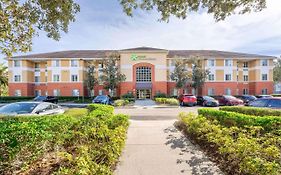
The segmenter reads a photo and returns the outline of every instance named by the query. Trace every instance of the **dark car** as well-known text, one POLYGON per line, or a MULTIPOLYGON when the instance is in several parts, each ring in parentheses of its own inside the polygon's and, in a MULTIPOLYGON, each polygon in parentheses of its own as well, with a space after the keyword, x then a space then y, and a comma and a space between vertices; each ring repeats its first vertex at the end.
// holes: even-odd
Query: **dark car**
POLYGON ((100 104, 113 105, 113 101, 111 97, 107 95, 99 95, 95 97, 92 101, 94 103, 100 104))
POLYGON ((220 96, 214 96, 215 99, 219 101, 219 105, 222 106, 230 106, 239 105, 243 105, 243 101, 233 96, 229 95, 224 95, 220 96))
POLYGON ((281 109, 281 98, 279 97, 273 97, 271 98, 261 98, 256 100, 249 103, 249 106, 254 107, 264 107, 276 109, 281 109))
POLYGON ((268 95, 257 95, 256 98, 272 98, 274 96, 268 95))
POLYGON ((34 101, 43 102, 57 103, 56 104, 58 103, 58 98, 57 98, 53 96, 36 96, 38 97, 34 98, 34 101))
POLYGON ((197 105, 212 107, 216 107, 220 105, 219 104, 218 100, 215 99, 209 96, 197 96, 197 105))
POLYGON ((257 99, 255 96, 251 95, 243 95, 239 96, 234 96, 237 98, 241 99, 243 101, 245 106, 248 106, 250 102, 251 102, 257 99))
POLYGON ((195 106, 197 104, 197 100, 196 96, 195 96, 191 94, 182 94, 184 95, 180 95, 178 98, 179 101, 181 106, 185 106, 186 105, 191 106, 195 106))

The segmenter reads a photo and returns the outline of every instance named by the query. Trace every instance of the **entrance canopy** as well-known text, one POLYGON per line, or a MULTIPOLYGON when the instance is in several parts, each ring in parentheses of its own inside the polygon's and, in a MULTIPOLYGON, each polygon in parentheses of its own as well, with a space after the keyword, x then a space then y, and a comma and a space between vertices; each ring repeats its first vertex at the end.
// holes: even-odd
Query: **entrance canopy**
POLYGON ((152 83, 150 82, 137 82, 136 84, 136 88, 137 90, 142 89, 152 89, 152 83))

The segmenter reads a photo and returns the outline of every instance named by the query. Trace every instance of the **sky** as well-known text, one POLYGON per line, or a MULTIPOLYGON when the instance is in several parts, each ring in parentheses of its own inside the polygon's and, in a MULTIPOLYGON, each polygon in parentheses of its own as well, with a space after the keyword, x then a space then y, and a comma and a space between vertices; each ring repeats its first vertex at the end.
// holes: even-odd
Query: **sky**
MULTIPOLYGON (((121 49, 144 46, 168 49, 207 49, 242 52, 276 56, 281 56, 281 0, 267 0, 267 8, 261 12, 241 15, 235 15, 228 17, 225 21, 216 22, 211 14, 203 12, 191 14, 184 20, 171 17, 169 22, 159 22, 160 14, 156 11, 136 11, 133 17, 129 17, 124 14, 118 0, 75 0, 80 5, 81 10, 76 17, 76 21, 69 26, 69 33, 62 34, 62 38, 58 42, 48 38, 44 32, 40 32, 38 37, 35 37, 33 41, 33 51, 25 54, 70 50, 108 49, 121 49)), ((25 53, 19 53, 15 55, 22 55, 25 53)), ((0 54, 0 58, 5 57, 0 54)))

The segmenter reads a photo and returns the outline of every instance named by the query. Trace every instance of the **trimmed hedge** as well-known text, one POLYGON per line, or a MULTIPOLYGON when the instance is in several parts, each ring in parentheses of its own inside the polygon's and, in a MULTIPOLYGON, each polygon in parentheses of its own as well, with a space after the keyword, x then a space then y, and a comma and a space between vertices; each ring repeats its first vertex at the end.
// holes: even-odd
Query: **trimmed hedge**
POLYGON ((118 115, 113 115, 113 111, 111 106, 99 105, 90 105, 90 111, 83 109, 72 109, 65 114, 52 116, 16 117, 6 117, 0 120, 0 174, 47 174, 56 174, 60 175, 73 174, 112 174, 112 168, 116 163, 123 147, 124 147, 127 129, 129 124, 128 120, 128 116, 120 114, 118 115))
POLYGON ((203 109, 198 109, 198 114, 203 116, 209 119, 215 120, 219 120, 220 124, 228 127, 235 126, 241 127, 252 126, 262 126, 266 131, 270 131, 275 130, 281 133, 281 117, 273 116, 263 116, 263 117, 247 115, 233 112, 221 111, 222 110, 211 109, 201 108, 203 109))
POLYGON ((157 103, 164 104, 175 105, 179 105, 179 101, 177 99, 173 98, 155 98, 155 102, 157 103))
POLYGON ((209 153, 213 155, 218 162, 220 162, 220 168, 228 174, 246 175, 244 174, 253 175, 277 175, 281 174, 281 159, 280 136, 270 133, 262 134, 263 127, 257 126, 249 126, 246 128, 240 128, 236 126, 228 127, 219 124, 218 120, 211 120, 201 115, 198 116, 192 113, 187 114, 182 112, 180 115, 180 119, 183 125, 182 128, 185 132, 201 146, 208 149, 209 153))
POLYGON ((220 107, 219 109, 223 111, 237 112, 238 113, 250 115, 259 116, 280 116, 281 118, 281 112, 280 110, 276 110, 264 108, 248 107, 243 107, 236 106, 232 107, 220 107))
POLYGON ((0 96, 0 103, 16 102, 25 101, 33 100, 35 98, 33 97, 29 97, 19 96, 21 97, 15 96, 0 96))
POLYGON ((87 106, 87 108, 89 111, 90 114, 92 111, 101 111, 106 113, 113 114, 114 108, 113 106, 100 104, 91 104, 87 106))
POLYGON ((123 99, 118 99, 120 100, 115 100, 114 102, 114 106, 118 106, 117 107, 128 105, 130 103, 129 100, 123 99))

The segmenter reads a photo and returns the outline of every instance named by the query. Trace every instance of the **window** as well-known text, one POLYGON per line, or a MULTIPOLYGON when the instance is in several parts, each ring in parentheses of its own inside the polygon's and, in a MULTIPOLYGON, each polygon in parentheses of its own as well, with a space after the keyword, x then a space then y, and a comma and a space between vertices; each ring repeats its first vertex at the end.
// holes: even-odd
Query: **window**
POLYGON ((56 67, 60 67, 60 61, 58 60, 54 60, 53 62, 53 66, 56 67))
POLYGON ((209 74, 208 77, 209 82, 210 81, 214 81, 215 77, 214 79, 214 74, 209 74))
POLYGON ((40 82, 40 76, 35 76, 35 82, 40 82))
POLYGON ((186 87, 183 92, 185 93, 183 94, 188 94, 188 89, 186 87))
POLYGON ((99 95, 103 95, 103 90, 99 90, 99 95))
POLYGON ((248 95, 249 94, 248 89, 243 89, 243 95, 248 95))
POLYGON ((215 89, 213 88, 208 88, 208 95, 215 95, 215 89))
POLYGON ((13 95, 17 96, 21 96, 21 90, 15 90, 15 94, 13 95))
POLYGON ((231 74, 225 74, 225 81, 231 81, 231 74))
POLYGON ((21 75, 15 75, 14 78, 14 82, 21 82, 21 75))
POLYGON ((78 60, 71 60, 71 67, 78 67, 78 60))
POLYGON ((229 88, 225 89, 225 95, 231 95, 231 90, 232 89, 229 88))
POLYGON ((35 90, 35 97, 40 96, 41 96, 41 90, 35 90))
POLYGON ((248 62, 243 62, 243 68, 248 68, 248 62))
POLYGON ((53 91, 53 95, 56 96, 60 96, 60 90, 58 89, 54 89, 53 91))
POLYGON ((264 66, 268 66, 268 60, 264 59, 262 60, 261 61, 261 65, 264 66))
POLYGON ((225 62, 225 66, 232 66, 232 60, 230 59, 226 59, 225 62))
POLYGON ((248 81, 248 75, 244 75, 243 78, 244 81, 248 81))
POLYGON ((18 60, 14 60, 14 67, 20 67, 20 61, 18 60))
POLYGON ((267 74, 262 74, 262 81, 267 81, 267 74))
POLYGON ((77 89, 73 89, 72 92, 72 96, 79 96, 80 94, 79 95, 79 90, 77 89))
POLYGON ((151 68, 147 67, 138 67, 136 70, 136 81, 139 82, 151 82, 151 68))
POLYGON ((60 75, 53 75, 53 81, 55 82, 59 82, 60 80, 60 75))
POLYGON ((40 64, 39 63, 35 63, 35 68, 40 68, 40 64))
POLYGON ((208 67, 214 67, 215 65, 215 60, 213 59, 209 59, 208 62, 208 67))
POLYGON ((178 96, 178 89, 174 88, 172 91, 172 96, 178 96))
POLYGON ((78 80, 78 75, 71 75, 71 81, 73 82, 77 82, 78 80))
POLYGON ((268 93, 267 89, 262 89, 261 94, 263 95, 267 95, 268 93))

